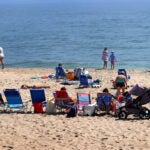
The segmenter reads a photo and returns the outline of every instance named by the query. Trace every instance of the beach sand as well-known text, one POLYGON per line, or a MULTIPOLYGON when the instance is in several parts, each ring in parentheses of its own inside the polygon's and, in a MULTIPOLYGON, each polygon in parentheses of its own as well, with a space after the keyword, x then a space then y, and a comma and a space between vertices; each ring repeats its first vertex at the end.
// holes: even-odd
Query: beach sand
MULTIPOLYGON (((67 150, 93 150, 91 149, 100 150, 105 150, 110 149, 123 150, 136 149, 146 150, 150 149, 150 120, 140 120, 136 118, 130 117, 126 120, 120 120, 110 115, 102 115, 90 117, 88 116, 79 116, 72 118, 66 118, 66 115, 58 114, 60 115, 34 114, 28 114, 10 113, 8 114, 4 113, 0 115, 0 125, 1 129, 0 134, 0 149, 5 150, 12 150, 10 149, 19 150, 31 149, 40 150, 42 149, 47 150, 60 150, 58 149, 67 150)), ((48 100, 53 97, 53 92, 60 89, 63 85, 53 79, 48 78, 44 79, 39 78, 37 79, 31 79, 32 76, 36 75, 41 76, 50 75, 51 73, 55 73, 55 69, 43 69, 36 68, 32 69, 5 69, 0 71, 0 91, 3 95, 4 100, 5 98, 3 92, 4 88, 20 88, 22 84, 35 85, 48 85, 52 88, 46 90, 46 96, 48 100)), ((88 69, 93 78, 102 80, 102 87, 98 88, 91 88, 77 89, 78 85, 65 85, 70 96, 76 99, 76 92, 90 92, 92 99, 96 98, 96 92, 102 92, 103 89, 107 87, 112 94, 116 94, 116 89, 113 89, 112 84, 109 80, 115 79, 117 74, 117 70, 104 70, 88 69)), ((137 83, 141 85, 150 88, 150 71, 146 70, 127 70, 127 72, 131 78, 128 82, 129 87, 128 90, 132 88, 137 83)), ((20 91, 23 101, 31 101, 30 93, 28 89, 20 89, 20 91)), ((148 103, 147 107, 150 108, 148 103)))

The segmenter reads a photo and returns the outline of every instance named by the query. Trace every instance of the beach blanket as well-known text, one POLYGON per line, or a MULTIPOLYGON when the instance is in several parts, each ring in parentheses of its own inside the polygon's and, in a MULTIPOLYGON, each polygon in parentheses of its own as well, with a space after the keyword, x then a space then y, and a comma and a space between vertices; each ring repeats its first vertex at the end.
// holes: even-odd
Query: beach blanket
POLYGON ((79 84, 79 81, 75 81, 63 80, 61 83, 61 84, 66 85, 75 85, 79 84))

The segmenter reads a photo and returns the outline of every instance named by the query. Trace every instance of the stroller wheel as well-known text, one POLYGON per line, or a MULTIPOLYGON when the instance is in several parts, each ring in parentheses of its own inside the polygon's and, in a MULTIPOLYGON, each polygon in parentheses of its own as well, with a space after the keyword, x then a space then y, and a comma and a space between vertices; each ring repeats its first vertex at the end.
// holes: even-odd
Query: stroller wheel
POLYGON ((150 119, 150 111, 147 109, 140 111, 139 116, 140 119, 150 119))
POLYGON ((150 110, 146 109, 145 112, 145 117, 146 119, 150 119, 150 110))
POLYGON ((127 115, 128 116, 126 111, 120 111, 118 114, 119 119, 127 119, 127 115))
POLYGON ((145 112, 144 111, 140 111, 139 116, 140 119, 144 119, 145 117, 145 112))

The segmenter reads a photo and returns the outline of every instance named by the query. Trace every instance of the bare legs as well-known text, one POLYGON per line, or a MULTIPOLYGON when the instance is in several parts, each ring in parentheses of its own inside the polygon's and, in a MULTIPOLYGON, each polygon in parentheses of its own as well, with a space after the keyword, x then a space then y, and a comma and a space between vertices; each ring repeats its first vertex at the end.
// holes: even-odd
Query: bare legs
POLYGON ((125 87, 117 87, 117 96, 121 94, 121 89, 123 94, 125 91, 125 87))
POLYGON ((103 69, 107 69, 107 61, 104 61, 103 69))
POLYGON ((114 69, 114 64, 111 63, 111 69, 114 69))
POLYGON ((1 66, 2 64, 2 69, 4 69, 4 58, 0 58, 1 66))

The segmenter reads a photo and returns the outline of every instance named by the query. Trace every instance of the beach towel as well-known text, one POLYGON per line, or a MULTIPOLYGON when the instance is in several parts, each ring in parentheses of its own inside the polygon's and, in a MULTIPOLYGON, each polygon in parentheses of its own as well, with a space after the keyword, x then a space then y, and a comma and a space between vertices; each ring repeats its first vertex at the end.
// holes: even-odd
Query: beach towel
POLYGON ((37 79, 41 77, 37 75, 36 75, 35 75, 30 78, 32 79, 37 79))
POLYGON ((42 79, 45 79, 50 78, 46 75, 41 76, 42 79))

